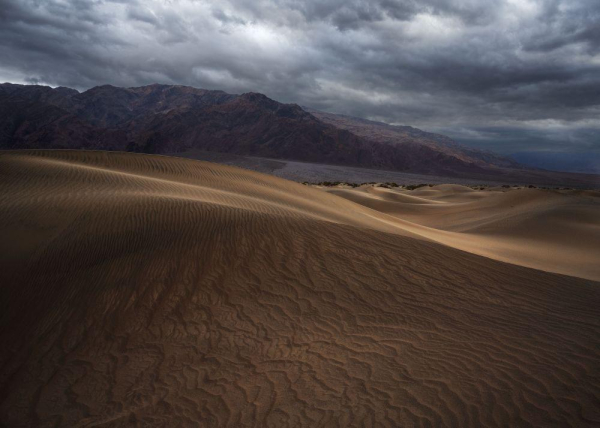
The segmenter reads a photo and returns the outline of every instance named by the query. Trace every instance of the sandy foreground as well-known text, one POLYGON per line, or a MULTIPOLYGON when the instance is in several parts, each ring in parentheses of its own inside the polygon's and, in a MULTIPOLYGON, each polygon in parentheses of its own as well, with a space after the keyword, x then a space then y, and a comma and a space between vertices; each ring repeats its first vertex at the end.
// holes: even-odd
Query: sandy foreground
POLYGON ((224 426, 324 427, 337 426, 446 426, 591 427, 600 425, 600 252, 600 196, 599 192, 489 189, 482 191, 454 185, 440 185, 411 191, 368 187, 320 189, 237 168, 179 158, 106 152, 36 151, 0 152, 0 427, 224 426))

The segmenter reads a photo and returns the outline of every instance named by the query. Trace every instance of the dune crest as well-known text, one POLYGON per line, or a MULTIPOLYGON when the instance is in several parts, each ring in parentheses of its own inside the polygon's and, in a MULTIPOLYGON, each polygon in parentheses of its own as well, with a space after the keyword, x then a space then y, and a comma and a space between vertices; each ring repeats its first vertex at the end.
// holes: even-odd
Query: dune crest
POLYGON ((399 220, 398 227, 427 239, 469 252, 512 264, 599 281, 600 273, 600 191, 513 189, 498 188, 481 191, 458 185, 438 185, 414 190, 390 189, 367 186, 359 188, 323 188, 328 192, 395 218, 399 220))
MULTIPOLYGON (((494 202, 496 195, 481 197, 465 189, 446 187, 402 193, 373 189, 327 192, 250 171, 178 158, 106 152, 35 151, 0 153, 0 343, 0 425, 15 427, 36 426, 317 426, 567 426, 590 427, 600 425, 600 283, 499 262, 434 242, 442 235, 503 235, 492 207, 480 222, 458 222, 465 212, 431 215, 427 224, 414 221, 422 211, 494 202)), ((567 204, 553 214, 558 225, 572 208, 567 204)), ((548 212, 545 204, 524 193, 538 212, 548 212)), ((594 218, 587 208, 580 215, 593 224, 594 218)), ((525 216, 517 226, 530 230, 525 216)), ((509 192, 497 198, 517 198, 509 192)))

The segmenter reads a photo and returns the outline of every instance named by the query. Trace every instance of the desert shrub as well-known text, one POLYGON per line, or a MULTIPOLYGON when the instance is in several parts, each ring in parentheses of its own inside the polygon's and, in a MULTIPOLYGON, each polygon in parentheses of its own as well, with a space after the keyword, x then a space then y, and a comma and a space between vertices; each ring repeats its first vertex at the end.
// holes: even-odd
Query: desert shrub
POLYGON ((408 190, 414 190, 422 187, 429 186, 431 187, 433 185, 423 184, 420 184, 416 185, 407 185, 406 188, 408 190))
MULTIPOLYGON (((316 185, 327 187, 332 187, 341 185, 345 185, 350 187, 355 188, 360 186, 360 184, 356 183, 343 182, 339 181, 332 182, 328 181, 324 181, 316 183, 316 185)), ((311 183, 305 182, 302 184, 309 184, 311 183)))

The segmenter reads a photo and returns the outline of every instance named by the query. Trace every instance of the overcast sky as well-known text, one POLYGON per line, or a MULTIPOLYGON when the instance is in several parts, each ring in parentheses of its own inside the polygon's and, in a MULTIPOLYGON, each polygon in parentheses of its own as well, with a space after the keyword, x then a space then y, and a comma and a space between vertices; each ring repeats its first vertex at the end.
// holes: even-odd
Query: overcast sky
POLYGON ((283 102, 293 102, 310 107, 445 133, 456 140, 505 153, 533 150, 600 151, 600 0, 217 0, 0 0, 0 81, 74 87, 80 90, 107 83, 119 86, 135 86, 153 83, 180 84, 235 93, 257 91, 283 102))

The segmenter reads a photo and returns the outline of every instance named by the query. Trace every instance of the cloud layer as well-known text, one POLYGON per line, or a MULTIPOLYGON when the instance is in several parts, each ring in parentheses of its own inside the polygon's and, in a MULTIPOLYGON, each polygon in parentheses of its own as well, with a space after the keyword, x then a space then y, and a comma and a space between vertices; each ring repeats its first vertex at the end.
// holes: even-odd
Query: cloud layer
POLYGON ((507 153, 523 150, 545 150, 600 151, 600 1, 592 0, 141 0, 0 0, 0 81, 33 82, 84 89, 106 83, 127 87, 153 83, 182 84, 237 93, 257 90, 284 102, 294 102, 315 108, 443 132, 463 142, 507 153))

